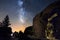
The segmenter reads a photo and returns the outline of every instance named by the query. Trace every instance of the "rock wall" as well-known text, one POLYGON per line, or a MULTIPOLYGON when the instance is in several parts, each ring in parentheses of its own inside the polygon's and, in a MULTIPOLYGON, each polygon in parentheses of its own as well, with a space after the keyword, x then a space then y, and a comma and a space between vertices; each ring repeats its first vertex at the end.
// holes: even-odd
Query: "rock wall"
MULTIPOLYGON (((45 31, 47 28, 48 20, 52 15, 53 17, 53 14, 57 13, 58 15, 57 19, 58 17, 57 21, 58 20, 60 19, 59 16, 60 18, 60 13, 59 15, 60 11, 60 1, 57 1, 51 4, 42 11, 42 12, 37 14, 33 19, 33 25, 34 33, 37 38, 45 38, 45 34, 46 36, 45 31)), ((60 20, 58 24, 60 25, 60 20)), ((57 23, 59 21, 55 22, 57 23)), ((52 17, 51 19, 53 20, 52 17)), ((50 20, 50 22, 51 22, 51 21, 50 20)))

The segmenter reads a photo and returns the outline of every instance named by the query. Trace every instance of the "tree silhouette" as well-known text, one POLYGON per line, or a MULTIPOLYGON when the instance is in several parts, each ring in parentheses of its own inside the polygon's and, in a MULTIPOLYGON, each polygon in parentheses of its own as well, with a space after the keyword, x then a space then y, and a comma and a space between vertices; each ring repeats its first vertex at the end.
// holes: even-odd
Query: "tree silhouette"
POLYGON ((34 35, 33 34, 33 30, 31 29, 34 27, 30 26, 26 28, 24 32, 24 36, 25 40, 33 40, 30 36, 34 35))
POLYGON ((26 28, 24 32, 25 35, 33 35, 33 33, 32 26, 30 26, 26 28))
POLYGON ((13 37, 18 38, 18 32, 15 31, 13 34, 13 37))
POLYGON ((15 31, 13 34, 13 38, 14 40, 18 40, 19 34, 18 36, 18 32, 15 31))
POLYGON ((0 40, 11 40, 11 35, 12 31, 11 27, 7 27, 10 25, 9 22, 9 16, 7 15, 4 19, 4 20, 1 27, 0 28, 0 40))
POLYGON ((19 39, 17 40, 24 40, 24 35, 22 31, 19 31, 19 39))
POLYGON ((8 27, 10 25, 9 20, 9 16, 7 15, 4 19, 2 24, 4 28, 5 27, 8 27))

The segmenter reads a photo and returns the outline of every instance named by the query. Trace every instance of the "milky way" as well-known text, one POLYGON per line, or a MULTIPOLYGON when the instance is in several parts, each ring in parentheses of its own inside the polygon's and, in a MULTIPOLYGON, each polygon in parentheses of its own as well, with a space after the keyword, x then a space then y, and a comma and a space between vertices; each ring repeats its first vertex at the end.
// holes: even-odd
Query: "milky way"
POLYGON ((23 2, 24 1, 18 0, 18 4, 20 8, 18 11, 19 13, 19 19, 22 24, 26 22, 23 20, 25 20, 24 15, 25 17, 25 11, 23 7, 23 2))
POLYGON ((38 13, 36 12, 41 12, 45 7, 46 9, 46 5, 47 6, 51 3, 55 1, 56 0, 0 0, 0 23, 8 13, 9 17, 12 29, 13 33, 15 31, 19 31, 20 30, 24 31, 25 28, 32 25, 33 19, 33 17, 38 13))

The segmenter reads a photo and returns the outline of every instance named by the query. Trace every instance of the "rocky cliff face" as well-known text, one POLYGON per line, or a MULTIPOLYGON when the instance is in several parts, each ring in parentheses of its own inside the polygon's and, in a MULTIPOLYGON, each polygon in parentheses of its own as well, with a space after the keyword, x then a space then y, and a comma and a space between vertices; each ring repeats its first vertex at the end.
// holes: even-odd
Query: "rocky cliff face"
POLYGON ((45 29, 46 31, 49 26, 47 26, 48 22, 49 22, 55 26, 53 28, 55 28, 53 30, 57 30, 59 29, 55 29, 56 28, 59 27, 60 29, 59 25, 60 26, 60 1, 57 1, 51 4, 40 13, 37 14, 33 19, 33 27, 35 35, 37 38, 45 38, 46 36, 45 37, 46 34, 45 29), (56 15, 55 16, 55 14, 56 14, 56 15), (49 21, 49 20, 50 20, 51 21, 49 21), (57 25, 58 25, 59 26, 57 26, 57 25))
POLYGON ((33 25, 34 29, 33 27, 35 35, 37 38, 45 38, 45 30, 47 23, 47 15, 42 16, 44 15, 41 13, 37 15, 36 15, 33 20, 33 25))

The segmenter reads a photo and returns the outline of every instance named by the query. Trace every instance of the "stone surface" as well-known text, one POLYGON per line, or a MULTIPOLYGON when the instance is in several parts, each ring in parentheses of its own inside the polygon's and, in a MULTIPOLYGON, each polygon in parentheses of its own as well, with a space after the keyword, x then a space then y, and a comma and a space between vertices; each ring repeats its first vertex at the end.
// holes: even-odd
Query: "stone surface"
MULTIPOLYGON (((57 1, 49 5, 48 7, 45 8, 41 13, 39 13, 33 18, 33 29, 34 29, 34 33, 36 38, 37 37, 37 38, 45 38, 45 31, 47 29, 48 20, 50 20, 49 22, 51 22, 54 25, 54 29, 53 30, 58 30, 58 28, 57 27, 59 27, 60 30, 60 27, 59 26, 60 26, 60 1, 57 1), (55 15, 55 12, 57 15, 55 15), (56 18, 55 20, 54 18, 56 18), (57 29, 55 29, 56 27, 57 29), (51 19, 48 19, 51 18, 51 19), (55 23, 57 23, 55 24, 55 23), (56 17, 55 16, 56 16, 56 17), (58 25, 58 26, 57 25, 58 25)), ((59 32, 60 32, 60 31, 59 32)), ((57 34, 57 33, 56 34, 57 34)), ((56 35, 55 36, 56 36, 56 35)))

